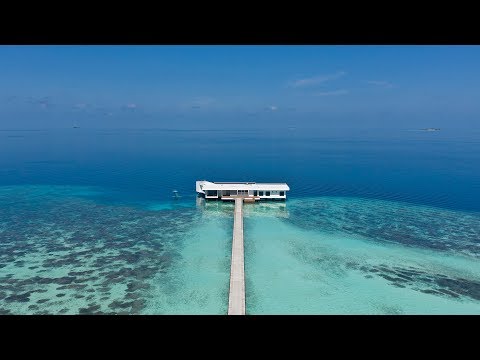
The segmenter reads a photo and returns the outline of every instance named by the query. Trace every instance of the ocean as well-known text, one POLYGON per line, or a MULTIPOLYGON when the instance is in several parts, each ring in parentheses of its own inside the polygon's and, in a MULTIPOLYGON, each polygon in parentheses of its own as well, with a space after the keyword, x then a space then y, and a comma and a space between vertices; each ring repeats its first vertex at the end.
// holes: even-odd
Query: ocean
POLYGON ((285 129, 204 130, 132 129, 0 129, 0 314, 227 314, 233 215, 233 203, 207 202, 195 194, 195 180, 226 181, 288 182, 287 201, 244 204, 246 295, 246 314, 480 314, 480 132, 452 128, 431 132, 408 129, 304 129, 292 127, 285 129), (181 198, 171 197, 176 189, 181 198))

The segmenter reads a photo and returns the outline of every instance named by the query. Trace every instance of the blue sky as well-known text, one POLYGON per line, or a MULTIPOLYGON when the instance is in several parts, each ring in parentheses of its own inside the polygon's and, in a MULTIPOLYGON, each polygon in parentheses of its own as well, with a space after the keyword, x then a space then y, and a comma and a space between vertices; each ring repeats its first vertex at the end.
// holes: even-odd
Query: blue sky
POLYGON ((480 111, 480 46, 0 46, 0 128, 36 128, 69 127, 76 123, 83 127, 111 128, 133 127, 186 128, 299 127, 341 126, 346 127, 465 127, 478 126, 480 111))

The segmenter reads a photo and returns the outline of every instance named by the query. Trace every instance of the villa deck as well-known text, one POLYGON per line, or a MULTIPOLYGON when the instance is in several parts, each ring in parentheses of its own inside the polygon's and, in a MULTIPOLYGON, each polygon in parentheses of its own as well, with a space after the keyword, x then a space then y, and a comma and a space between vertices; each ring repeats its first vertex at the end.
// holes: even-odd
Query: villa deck
POLYGON ((234 201, 237 199, 243 199, 244 202, 254 202, 261 199, 260 198, 260 197, 251 196, 239 195, 231 195, 229 196, 223 196, 219 199, 225 201, 234 201))

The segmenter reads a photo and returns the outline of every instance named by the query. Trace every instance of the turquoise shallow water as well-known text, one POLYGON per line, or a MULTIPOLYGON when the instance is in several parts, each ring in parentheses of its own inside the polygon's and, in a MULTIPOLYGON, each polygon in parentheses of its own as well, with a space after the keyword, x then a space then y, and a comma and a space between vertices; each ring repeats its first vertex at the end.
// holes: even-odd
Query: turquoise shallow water
POLYGON ((415 132, 335 134, 293 131, 203 131, 117 130, 109 132, 86 129, 66 129, 55 131, 0 131, 0 314, 223 314, 227 313, 233 215, 233 204, 207 203, 194 195, 195 180, 232 181, 286 181, 292 188, 285 203, 245 204, 245 238, 247 306, 248 314, 401 314, 480 313, 480 185, 480 136, 472 132, 458 134, 446 131, 431 133, 415 132), (179 192, 181 199, 172 200, 173 189, 179 192))
POLYGON ((100 204, 90 198, 102 190, 83 187, 53 186, 13 186, 0 188, 0 202, 2 209, 0 216, 0 311, 5 314, 85 314, 108 313, 124 314, 189 313, 221 313, 226 311, 225 297, 228 292, 229 230, 231 233, 231 218, 220 212, 218 216, 209 215, 206 220, 194 203, 181 203, 149 205, 148 209, 100 204), (151 210, 152 206, 163 210, 151 210))
POLYGON ((205 211, 205 205, 202 199, 198 199, 197 215, 197 226, 191 228, 183 237, 182 245, 179 251, 181 256, 178 261, 174 262, 166 275, 161 274, 152 278, 152 288, 150 292, 150 301, 145 309, 147 313, 162 314, 227 314, 230 270, 232 229, 233 231, 233 204, 207 204, 209 211, 205 211))
POLYGON ((282 214, 271 216, 253 206, 246 206, 245 233, 247 308, 248 314, 480 314, 480 269, 478 236, 480 232, 480 214, 456 212, 392 202, 368 199, 320 197, 289 201, 282 214), (423 246, 416 246, 406 243, 405 239, 414 240, 423 246), (356 233, 353 224, 363 230, 356 233), (443 234, 450 227, 457 230, 443 234), (352 218, 358 218, 356 222, 352 222, 352 218))
MULTIPOLYGON (((1 213, 0 218, 0 296, 2 313, 33 314, 92 314, 103 313, 126 314, 225 314, 227 310, 233 216, 233 203, 206 202, 199 198, 178 202, 150 203, 143 208, 98 203, 100 188, 57 186, 11 186, 0 188, 1 213)), ((355 198, 317 197, 245 205, 245 238, 247 313, 252 314, 451 314, 480 313, 480 269, 479 254, 480 214, 389 201, 355 198)))

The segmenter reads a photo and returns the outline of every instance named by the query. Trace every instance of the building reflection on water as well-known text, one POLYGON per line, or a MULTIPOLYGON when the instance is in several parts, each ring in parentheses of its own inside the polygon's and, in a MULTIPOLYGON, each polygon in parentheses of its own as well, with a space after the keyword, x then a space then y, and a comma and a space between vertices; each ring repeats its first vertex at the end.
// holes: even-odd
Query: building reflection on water
MULTIPOLYGON (((243 210, 246 217, 251 215, 258 216, 268 216, 288 218, 289 216, 288 209, 286 201, 270 201, 258 201, 254 203, 244 203, 243 210)), ((207 213, 216 214, 228 214, 233 216, 234 202, 230 201, 206 200, 199 195, 196 200, 196 208, 207 213)))

